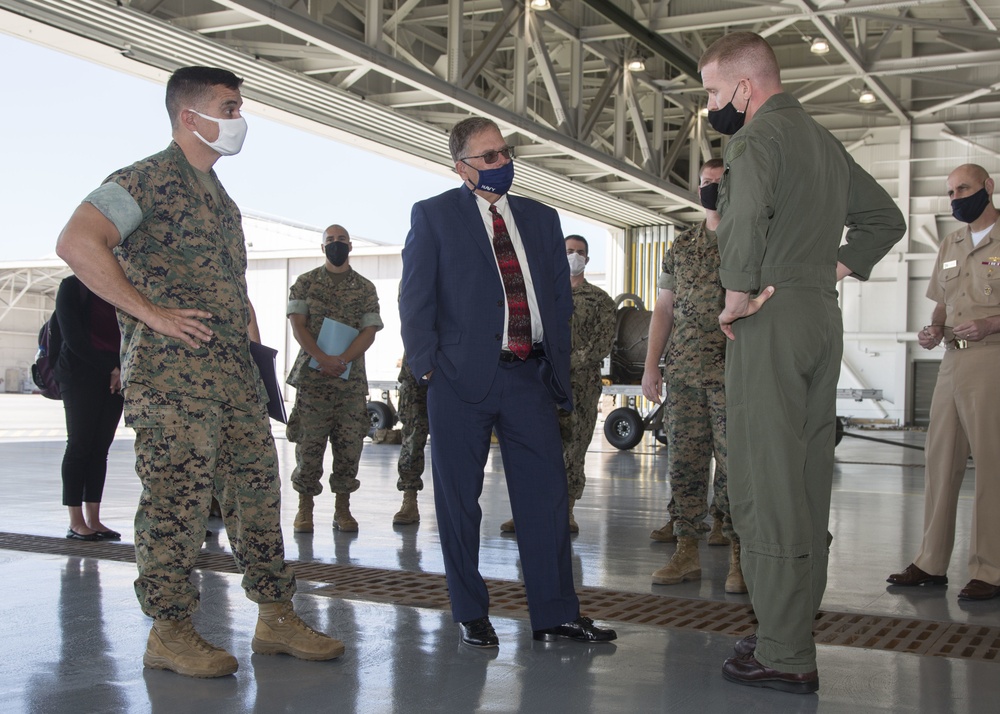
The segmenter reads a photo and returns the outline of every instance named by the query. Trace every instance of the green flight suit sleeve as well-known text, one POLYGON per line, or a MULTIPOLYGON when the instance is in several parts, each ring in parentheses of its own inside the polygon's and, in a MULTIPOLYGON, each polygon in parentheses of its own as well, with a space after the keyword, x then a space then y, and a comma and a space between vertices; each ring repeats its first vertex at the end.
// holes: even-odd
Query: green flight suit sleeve
POLYGON ((774 214, 774 188, 779 176, 780 151, 769 145, 772 140, 738 136, 730 142, 725 151, 726 168, 720 187, 720 200, 719 209, 722 217, 718 230, 721 263, 720 278, 725 289, 756 294, 761 288, 761 266, 766 248, 769 224, 774 214))
POLYGON ((861 280, 867 280, 875 264, 884 257, 906 231, 906 225, 902 214, 890 196, 871 175, 862 169, 851 158, 851 183, 849 191, 846 242, 838 251, 838 260, 850 269, 855 277, 861 280))

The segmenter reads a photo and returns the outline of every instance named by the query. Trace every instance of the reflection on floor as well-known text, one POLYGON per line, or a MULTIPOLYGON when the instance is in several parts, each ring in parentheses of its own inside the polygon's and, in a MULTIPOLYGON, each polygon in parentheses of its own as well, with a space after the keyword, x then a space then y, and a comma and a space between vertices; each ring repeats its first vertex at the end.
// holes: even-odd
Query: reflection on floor
MULTIPOLYGON (((821 688, 818 696, 797 696, 731 685, 720 678, 719 667, 732 648, 732 635, 615 621, 620 640, 604 646, 533 643, 527 621, 499 610, 493 617, 502 647, 492 654, 461 647, 447 611, 415 606, 411 596, 392 604, 364 598, 364 587, 346 599, 323 582, 302 579, 296 601, 304 617, 347 642, 348 653, 336 662, 314 663, 252 654, 249 646, 256 610, 242 595, 238 576, 207 568, 195 572, 203 602, 195 621, 205 636, 236 654, 241 669, 234 677, 203 681, 142 669, 141 658, 149 622, 138 609, 132 589, 134 564, 51 549, 47 552, 0 549, 0 572, 7 583, 0 634, 7 655, 0 662, 0 712, 267 712, 290 711, 387 712, 755 712, 820 711, 995 712, 1000 690, 995 647, 981 644, 978 658, 939 657, 845 646, 819 646, 821 688)), ((954 596, 968 578, 965 561, 972 489, 971 470, 960 506, 959 533, 947 588, 888 592, 884 576, 910 563, 919 542, 922 524, 923 454, 919 451, 846 438, 837 451, 829 586, 823 610, 938 622, 1000 628, 1000 600, 960 604, 954 596)), ((723 593, 729 549, 701 546, 703 580, 670 587, 650 586, 650 573, 665 563, 675 546, 649 541, 648 531, 663 524, 669 493, 663 448, 649 437, 632 452, 617 452, 597 435, 588 454, 588 487, 575 512, 582 530, 573 542, 577 584, 606 591, 747 605, 748 598, 723 593)), ((278 439, 284 485, 283 518, 288 559, 430 574, 443 573, 429 481, 420 498, 421 524, 402 527, 390 525, 400 499, 395 487, 398 446, 366 444, 362 463, 362 489, 351 499, 361 532, 349 535, 331 530, 333 499, 328 492, 317 498, 316 533, 306 536, 290 532, 296 500, 287 480, 295 461, 289 443, 278 439)), ((62 538, 67 528, 58 475, 63 446, 59 441, 7 440, 0 444, 0 482, 8 496, 0 508, 2 532, 62 538)), ((498 533, 509 514, 498 450, 493 449, 484 492, 481 567, 484 577, 512 581, 519 577, 515 538, 498 533)), ((131 444, 125 437, 113 445, 103 520, 132 541, 131 523, 139 488, 132 470, 131 444)), ((218 522, 206 551, 228 552, 226 535, 218 522)), ((920 443, 923 435, 895 433, 889 438, 920 443)))

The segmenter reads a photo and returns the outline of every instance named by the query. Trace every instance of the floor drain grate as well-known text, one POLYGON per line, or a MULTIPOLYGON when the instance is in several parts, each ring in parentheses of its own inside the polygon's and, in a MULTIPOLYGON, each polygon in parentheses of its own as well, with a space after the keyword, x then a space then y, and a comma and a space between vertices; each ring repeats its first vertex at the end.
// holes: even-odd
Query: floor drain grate
MULTIPOLYGON (((816 621, 816 643, 983 661, 1000 660, 1000 628, 996 627, 895 617, 822 611, 816 621)), ((741 637, 754 631, 754 617, 749 605, 707 600, 698 600, 582 587, 577 590, 582 610, 593 619, 741 637)), ((310 594, 386 603, 395 605, 446 610, 450 607, 444 575, 323 563, 290 561, 298 579, 322 585, 310 594)), ((0 549, 79 557, 134 563, 134 547, 126 543, 86 542, 23 534, 0 533, 0 549)), ((511 617, 527 618, 527 608, 523 586, 517 581, 487 580, 493 613, 511 617)), ((231 554, 202 551, 196 563, 197 569, 228 573, 238 572, 231 554)))

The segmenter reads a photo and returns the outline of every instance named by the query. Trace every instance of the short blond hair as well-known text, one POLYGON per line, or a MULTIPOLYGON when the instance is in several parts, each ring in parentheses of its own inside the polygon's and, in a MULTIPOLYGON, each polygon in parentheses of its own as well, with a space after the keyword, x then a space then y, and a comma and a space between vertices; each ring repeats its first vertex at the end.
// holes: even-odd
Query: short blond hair
POLYGON ((701 56, 698 67, 699 73, 706 65, 716 62, 720 70, 726 73, 736 69, 745 72, 747 76, 769 78, 780 81, 780 69, 774 51, 764 38, 753 32, 740 31, 725 35, 714 42, 701 56))

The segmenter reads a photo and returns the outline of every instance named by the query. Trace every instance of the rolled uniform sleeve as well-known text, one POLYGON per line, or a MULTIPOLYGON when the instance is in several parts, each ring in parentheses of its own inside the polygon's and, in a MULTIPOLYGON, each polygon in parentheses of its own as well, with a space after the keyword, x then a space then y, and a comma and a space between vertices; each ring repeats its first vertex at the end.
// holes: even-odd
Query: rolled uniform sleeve
POLYGON ((657 282, 657 288, 660 290, 676 291, 676 278, 674 274, 674 265, 673 248, 671 247, 664 256, 661 265, 661 272, 658 277, 657 282))
POLYGON ((310 314, 308 303, 305 299, 289 299, 286 310, 286 317, 295 314, 308 316, 310 314))
MULTIPOLYGON (((113 181, 101 185, 84 198, 84 202, 92 204, 96 208, 115 226, 119 233, 121 240, 125 239, 139 227, 144 217, 143 210, 132 193, 122 185, 113 181)), ((135 172, 135 181, 125 180, 139 188, 138 195, 142 195, 141 186, 143 175, 135 172)))

